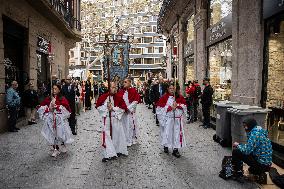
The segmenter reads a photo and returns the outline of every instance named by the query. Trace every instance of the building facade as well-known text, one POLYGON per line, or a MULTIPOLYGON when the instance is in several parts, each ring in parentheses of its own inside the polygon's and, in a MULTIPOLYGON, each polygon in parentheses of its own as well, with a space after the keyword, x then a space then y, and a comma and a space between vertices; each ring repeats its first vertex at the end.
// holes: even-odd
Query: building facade
MULTIPOLYGON (((56 75, 59 79, 64 78, 68 75, 69 56, 68 55, 69 49, 75 46, 75 42, 80 40, 80 22, 78 19, 80 16, 80 0, 67 0, 63 1, 55 0, 24 0, 20 1, 16 0, 0 0, 1 7, 0 8, 0 60, 0 116, 1 120, 0 127, 0 131, 4 131, 7 126, 7 117, 5 101, 5 91, 11 81, 17 80, 19 84, 19 94, 22 94, 27 84, 31 82, 38 89, 50 81, 50 75, 56 75), (50 62, 52 62, 52 73, 50 73, 50 62)), ((21 110, 19 115, 21 119, 25 117, 24 109, 21 110)))
MULTIPOLYGON (((103 0, 101 1, 88 1, 84 3, 91 3, 95 5, 92 12, 82 9, 82 30, 83 38, 82 43, 70 51, 71 57, 70 64, 73 64, 76 58, 78 59, 77 68, 86 66, 88 62, 94 61, 99 54, 102 53, 102 49, 97 47, 96 45, 88 45, 88 42, 95 42, 99 33, 125 34, 134 36, 134 40, 131 44, 129 59, 130 59, 129 72, 134 78, 144 78, 151 73, 158 75, 159 74, 165 75, 165 65, 164 61, 165 47, 165 42, 162 35, 157 33, 157 18, 160 8, 160 3, 156 0, 147 1, 129 0, 128 1, 122 0, 103 0), (90 20, 92 16, 93 12, 97 15, 94 19, 94 23, 90 24, 90 20), (73 57, 73 55, 80 55, 80 57, 73 57), (80 53, 75 53, 79 51, 80 48, 80 53)), ((102 72, 102 67, 98 61, 97 63, 89 69, 93 74, 99 78, 102 72)))
MULTIPOLYGON (((178 78, 181 85, 186 81, 196 79, 201 83, 204 77, 209 77, 212 85, 215 91, 214 96, 214 101, 226 100, 237 101, 244 104, 261 106, 272 110, 267 119, 267 128, 275 149, 274 160, 282 156, 284 152, 284 99, 283 95, 284 87, 284 63, 283 59, 284 55, 283 47, 284 21, 284 4, 282 0, 253 0, 249 1, 243 0, 202 0, 198 1, 188 0, 183 1, 171 0, 165 0, 160 11, 158 22, 158 26, 159 32, 167 36, 167 72, 171 73, 174 67, 173 61, 177 66, 178 78), (278 155, 280 151, 282 155, 278 155), (175 54, 175 47, 177 50, 175 54)), ((213 110, 211 115, 213 120, 217 118, 213 110)), ((284 165, 283 160, 278 160, 284 165)))

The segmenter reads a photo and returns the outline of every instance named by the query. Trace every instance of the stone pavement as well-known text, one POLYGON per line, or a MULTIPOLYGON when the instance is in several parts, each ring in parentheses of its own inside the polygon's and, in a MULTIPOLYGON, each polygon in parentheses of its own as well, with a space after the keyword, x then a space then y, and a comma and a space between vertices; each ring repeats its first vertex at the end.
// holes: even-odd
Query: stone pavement
POLYGON ((211 188, 219 189, 258 188, 252 183, 242 184, 232 181, 225 181, 217 176, 220 169, 222 157, 230 154, 230 151, 225 149, 213 142, 212 137, 215 132, 211 129, 204 130, 196 124, 188 124, 185 129, 187 140, 187 146, 182 152, 182 157, 177 159, 171 155, 164 154, 159 145, 159 128, 154 124, 155 122, 153 115, 144 105, 139 105, 137 112, 140 129, 139 144, 129 148, 129 157, 122 157, 117 160, 104 163, 101 162, 101 145, 100 134, 98 131, 100 123, 98 113, 94 110, 88 111, 78 116, 78 134, 75 138, 75 142, 69 146, 69 152, 56 158, 49 157, 49 148, 40 133, 42 125, 40 124, 24 127, 17 133, 5 133, 0 135, 0 188, 4 189, 8 188, 41 189, 47 188, 52 189, 78 188, 83 189, 113 189, 158 188, 173 188, 180 189, 187 188, 202 189, 211 188))

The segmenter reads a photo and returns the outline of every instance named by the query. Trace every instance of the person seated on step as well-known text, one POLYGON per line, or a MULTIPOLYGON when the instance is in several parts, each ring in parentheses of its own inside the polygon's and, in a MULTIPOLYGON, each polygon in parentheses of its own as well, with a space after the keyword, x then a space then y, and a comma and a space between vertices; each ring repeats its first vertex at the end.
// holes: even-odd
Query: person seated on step
POLYGON ((249 170, 250 174, 257 175, 259 183, 265 184, 267 178, 265 172, 269 171, 270 167, 272 164, 272 147, 270 139, 268 138, 268 134, 266 130, 265 130, 257 124, 256 120, 252 118, 248 118, 243 122, 243 126, 247 134, 247 144, 240 144, 237 142, 233 143, 232 159, 233 171, 233 177, 240 182, 243 178, 243 162, 249 166, 249 170))

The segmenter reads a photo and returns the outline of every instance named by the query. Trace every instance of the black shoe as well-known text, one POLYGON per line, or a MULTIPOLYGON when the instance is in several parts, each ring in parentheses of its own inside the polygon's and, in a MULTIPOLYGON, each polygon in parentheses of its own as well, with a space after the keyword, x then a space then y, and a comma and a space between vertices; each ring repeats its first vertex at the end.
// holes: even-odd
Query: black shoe
POLYGON ((169 151, 168 147, 164 147, 164 153, 167 153, 168 155, 169 151))
POLYGON ((18 130, 16 131, 21 130, 19 128, 15 127, 15 130, 18 130))
POLYGON ((117 160, 117 157, 115 156, 110 158, 112 160, 117 160))
POLYGON ((171 154, 174 156, 178 158, 182 157, 181 156, 178 150, 179 149, 174 149, 173 153, 171 154))
POLYGON ((120 157, 122 156, 122 153, 117 153, 117 156, 120 157))
POLYGON ((76 132, 72 132, 73 135, 77 135, 77 133, 76 132))
POLYGON ((104 158, 103 157, 102 162, 108 162, 110 160, 108 158, 104 158))
POLYGON ((238 176, 234 175, 232 176, 232 180, 236 181, 240 183, 244 183, 246 180, 244 176, 242 175, 236 175, 238 176))
POLYGON ((18 130, 14 129, 10 130, 8 131, 10 132, 18 132, 18 130))
POLYGON ((28 125, 30 125, 35 124, 31 121, 28 121, 28 125))

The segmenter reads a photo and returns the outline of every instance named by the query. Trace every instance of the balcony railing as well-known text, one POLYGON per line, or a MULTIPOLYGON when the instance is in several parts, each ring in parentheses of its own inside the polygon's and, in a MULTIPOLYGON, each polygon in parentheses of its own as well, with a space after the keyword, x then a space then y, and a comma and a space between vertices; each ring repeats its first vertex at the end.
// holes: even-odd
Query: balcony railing
POLYGON ((49 2, 60 15, 62 15, 65 21, 71 29, 75 29, 79 31, 81 31, 81 25, 80 21, 75 18, 70 10, 65 4, 66 3, 60 0, 49 0, 49 2))

